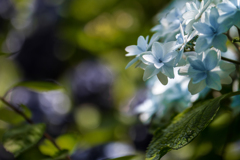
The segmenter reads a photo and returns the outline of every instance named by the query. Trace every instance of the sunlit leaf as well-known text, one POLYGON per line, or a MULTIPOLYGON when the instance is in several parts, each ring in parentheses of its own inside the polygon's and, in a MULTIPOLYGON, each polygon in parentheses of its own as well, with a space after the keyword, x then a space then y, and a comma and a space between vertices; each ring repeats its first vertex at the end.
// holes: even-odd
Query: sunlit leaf
POLYGON ((157 130, 154 135, 153 139, 148 148, 148 150, 146 156, 146 160, 158 160, 168 152, 174 149, 175 150, 179 149, 183 147, 192 141, 202 130, 206 128, 213 119, 219 109, 220 105, 220 103, 223 99, 228 98, 232 96, 240 94, 240 92, 234 92, 236 93, 232 93, 226 94, 217 98, 197 103, 197 104, 192 107, 187 109, 183 112, 176 116, 171 123, 166 129, 162 130, 157 130))
POLYGON ((25 87, 29 89, 30 90, 37 92, 45 92, 50 91, 59 90, 63 89, 63 87, 55 83, 50 82, 46 82, 32 81, 27 81, 25 82, 21 82, 15 85, 14 87, 25 87))
POLYGON ((131 155, 130 156, 126 156, 112 159, 108 159, 111 160, 132 160, 137 156, 131 155))
POLYGON ((15 158, 16 157, 28 149, 33 146, 41 139, 43 135, 45 130, 45 126, 44 124, 40 124, 30 125, 26 124, 26 125, 14 128, 9 130, 4 133, 3 138, 3 144, 5 149, 10 152, 14 154, 15 158))
MULTIPOLYGON (((58 145, 61 149, 66 150, 71 153, 74 149, 77 143, 77 137, 75 135, 69 134, 65 134, 60 136, 55 140, 58 145)), ((45 139, 41 144, 39 147, 40 151, 45 155, 48 155, 54 157, 55 157, 57 153, 58 155, 59 150, 47 139, 45 139)))

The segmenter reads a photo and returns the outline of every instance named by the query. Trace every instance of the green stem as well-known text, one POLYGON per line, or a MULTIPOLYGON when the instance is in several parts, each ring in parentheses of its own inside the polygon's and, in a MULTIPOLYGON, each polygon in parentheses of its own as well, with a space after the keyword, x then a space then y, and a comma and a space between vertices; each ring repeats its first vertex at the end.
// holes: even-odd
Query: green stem
MULTIPOLYGON (((13 105, 7 101, 6 100, 5 98, 1 97, 0 96, 0 100, 10 108, 25 119, 29 124, 34 124, 34 122, 29 118, 28 117, 25 113, 20 110, 13 105)), ((44 137, 48 139, 60 152, 61 150, 61 149, 54 140, 49 134, 45 132, 44 135, 44 137)), ((69 156, 66 157, 67 160, 71 160, 69 156)))
POLYGON ((229 34, 229 30, 227 34, 225 34, 231 42, 236 48, 239 54, 240 54, 240 47, 237 43, 233 42, 233 40, 231 36, 229 34))

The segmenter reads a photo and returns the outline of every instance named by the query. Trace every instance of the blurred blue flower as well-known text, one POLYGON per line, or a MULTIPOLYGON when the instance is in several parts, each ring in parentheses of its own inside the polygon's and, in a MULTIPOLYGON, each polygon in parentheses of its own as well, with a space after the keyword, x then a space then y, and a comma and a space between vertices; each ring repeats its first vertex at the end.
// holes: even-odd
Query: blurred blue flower
POLYGON ((222 51, 222 52, 226 52, 227 50, 226 44, 227 40, 227 36, 222 33, 226 32, 232 25, 232 22, 227 20, 224 21, 220 23, 218 22, 219 14, 217 9, 213 7, 210 12, 209 17, 208 16, 206 17, 209 21, 209 23, 204 23, 198 22, 193 25, 194 29, 195 29, 199 32, 199 36, 196 42, 196 46, 195 49, 197 53, 199 53, 205 51, 211 47, 213 46, 214 47, 222 51))
POLYGON ((176 77, 175 79, 171 79, 170 78, 169 83, 166 87, 158 81, 157 77, 153 78, 149 81, 147 82, 148 90, 148 98, 142 103, 135 108, 135 112, 141 115, 140 116, 141 121, 145 123, 149 123, 153 116, 154 114, 155 116, 154 118, 159 120, 165 116, 169 117, 172 111, 174 110, 178 112, 180 112, 187 108, 187 107, 191 106, 191 103, 194 102, 198 98, 199 94, 195 95, 194 96, 190 94, 187 87, 189 78, 177 75, 177 67, 175 70, 176 77))
POLYGON ((198 1, 194 2, 188 2, 186 3, 187 13, 186 11, 183 15, 184 22, 182 23, 186 24, 185 32, 188 33, 190 33, 193 29, 192 27, 194 23, 200 20, 201 16, 203 13, 209 6, 211 2, 211 0, 206 0, 208 1, 202 0, 201 5, 198 1))
POLYGON ((240 14, 240 0, 229 0, 224 2, 223 2, 219 4, 218 5, 217 7, 224 13, 221 17, 223 18, 221 19, 231 18, 233 22, 233 25, 236 25, 239 29, 240 27, 240 18, 239 20, 240 14))
POLYGON ((188 76, 192 79, 190 80, 188 88, 191 93, 191 94, 195 94, 201 91, 206 87, 211 88, 217 90, 221 90, 222 87, 221 84, 229 84, 233 81, 229 75, 229 74, 235 70, 235 65, 232 64, 221 60, 220 56, 220 52, 216 52, 216 51, 212 49, 205 52, 204 52, 196 57, 192 57, 192 56, 188 57, 189 64, 181 68, 180 67, 179 74, 182 75, 188 76))
POLYGON ((183 21, 182 14, 183 14, 185 10, 182 10, 175 8, 168 13, 167 13, 165 17, 160 20, 160 24, 152 28, 151 31, 156 32, 161 37, 165 37, 164 42, 168 42, 174 40, 177 33, 178 35, 179 31, 179 27, 180 25, 183 21))
POLYGON ((158 75, 159 80, 165 85, 166 85, 168 81, 167 77, 172 78, 174 78, 174 74, 173 70, 175 59, 175 58, 177 55, 178 54, 174 49, 176 42, 170 42, 163 44, 158 42, 154 42, 152 47, 152 51, 148 52, 145 52, 141 57, 142 62, 146 65, 144 74, 143 79, 145 81, 155 75, 158 75))

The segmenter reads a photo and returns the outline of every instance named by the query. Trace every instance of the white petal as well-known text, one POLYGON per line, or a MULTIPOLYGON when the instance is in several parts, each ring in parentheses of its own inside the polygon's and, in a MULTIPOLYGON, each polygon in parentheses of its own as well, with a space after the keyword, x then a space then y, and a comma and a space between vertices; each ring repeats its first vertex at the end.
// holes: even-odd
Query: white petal
POLYGON ((142 51, 146 51, 147 47, 147 43, 143 36, 141 36, 138 38, 138 42, 137 42, 139 49, 140 47, 142 51))
POLYGON ((154 42, 152 48, 152 52, 153 56, 157 59, 162 59, 163 55, 163 48, 162 44, 158 42, 154 42))
POLYGON ((155 62, 155 57, 154 59, 153 55, 152 55, 146 54, 148 55, 143 55, 142 58, 148 62, 153 63, 155 62))
POLYGON ((165 63, 154 63, 154 65, 157 69, 161 68, 164 64, 165 63))

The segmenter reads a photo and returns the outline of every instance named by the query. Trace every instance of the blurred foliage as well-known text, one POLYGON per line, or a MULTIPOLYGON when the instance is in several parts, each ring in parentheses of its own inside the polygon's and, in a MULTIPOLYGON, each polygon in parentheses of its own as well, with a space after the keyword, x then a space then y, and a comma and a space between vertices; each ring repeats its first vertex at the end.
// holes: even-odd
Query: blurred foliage
MULTIPOLYGON (((0 55, 0 94, 34 121, 37 125, 27 125, 24 119, 1 103, 0 108, 0 137, 5 148, 15 154, 16 158, 4 149, 0 148, 0 160, 25 160, 29 159, 40 160, 62 159, 69 154, 72 160, 90 160, 109 159, 117 157, 126 157, 121 159, 143 160, 146 148, 150 142, 151 136, 147 131, 148 126, 140 123, 138 117, 132 115, 131 111, 134 106, 130 104, 137 92, 143 92, 144 85, 142 79, 142 71, 131 68, 125 70, 126 65, 130 59, 125 57, 125 47, 137 43, 137 37, 151 35, 150 30, 157 22, 156 14, 171 1, 150 0, 148 1, 140 0, 25 0, 0 0, 0 42, 1 46, 0 55), (44 128, 41 123, 46 123, 46 131, 52 136, 63 151, 59 152, 48 140, 42 137, 44 128), (126 155, 136 155, 135 157, 126 155)), ((229 140, 224 156, 225 159, 239 159, 239 126, 240 121, 239 116, 233 120, 230 114, 226 114, 227 107, 223 106, 212 123, 192 142, 182 149, 165 154, 165 160, 177 159, 182 160, 193 159, 197 160, 204 159, 219 159, 221 155, 221 146, 224 146, 226 139, 230 125, 233 129, 233 139, 229 140)), ((229 92, 232 88, 226 87, 223 93, 229 92)), ((214 94, 210 93, 206 99, 214 98, 214 94)), ((139 99, 144 99, 144 96, 139 99)))
POLYGON ((45 129, 45 125, 43 124, 39 124, 35 125, 26 125, 11 129, 5 132, 3 136, 3 144, 6 149, 7 150, 12 153, 13 153, 16 158, 19 154, 20 154, 28 149, 37 143, 42 137, 44 133, 45 129))

